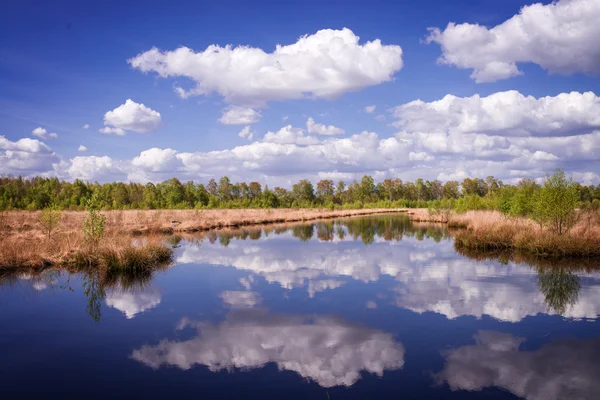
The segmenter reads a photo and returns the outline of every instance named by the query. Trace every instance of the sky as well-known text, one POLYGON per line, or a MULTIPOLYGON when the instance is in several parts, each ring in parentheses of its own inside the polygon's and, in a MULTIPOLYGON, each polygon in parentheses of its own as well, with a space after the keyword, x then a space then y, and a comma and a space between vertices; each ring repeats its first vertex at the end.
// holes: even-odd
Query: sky
POLYGON ((264 184, 287 187, 301 179, 327 179, 351 181, 369 173, 378 181, 386 178, 455 180, 492 175, 512 184, 525 177, 539 178, 560 167, 584 184, 600 184, 600 0, 562 0, 555 2, 439 0, 346 2, 336 1, 277 2, 273 1, 159 1, 48 2, 23 0, 0 5, 0 175, 58 177, 64 180, 158 182, 172 177, 202 183, 226 175, 233 181, 258 181, 264 184))

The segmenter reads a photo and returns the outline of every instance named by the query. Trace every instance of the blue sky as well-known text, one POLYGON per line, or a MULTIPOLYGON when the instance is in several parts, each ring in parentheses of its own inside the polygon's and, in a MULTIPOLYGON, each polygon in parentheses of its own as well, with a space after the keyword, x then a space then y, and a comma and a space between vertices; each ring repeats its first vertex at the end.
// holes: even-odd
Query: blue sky
POLYGON ((0 116, 0 174, 58 176, 64 179, 154 181, 176 176, 201 182, 226 174, 235 179, 254 179, 283 186, 301 177, 352 180, 367 172, 379 178, 388 177, 442 179, 494 175, 511 182, 525 176, 538 177, 559 166, 566 169, 582 182, 599 183, 600 124, 599 117, 600 59, 599 0, 577 0, 538 4, 513 0, 500 2, 485 1, 349 2, 118 2, 24 1, 3 5, 0 20, 0 116), (263 71, 279 64, 264 60, 263 70, 247 67, 252 57, 238 53, 237 69, 227 74, 222 63, 210 64, 205 71, 193 60, 209 46, 246 46, 269 54, 279 45, 293 45, 306 34, 313 57, 299 51, 276 76, 263 71), (130 61, 155 47, 165 55, 184 46, 192 50, 182 64, 158 64, 144 59, 137 67, 130 61), (224 124, 218 120, 231 107, 250 109, 256 116, 246 123, 224 124), (340 50, 317 32, 330 29, 328 37, 361 38, 340 50), (308 117, 321 124, 338 128, 335 135, 307 131, 308 117), (210 89, 181 98, 174 90, 176 86, 188 91, 203 85, 210 89), (431 104, 448 95, 458 98, 442 109, 431 104), (381 40, 381 49, 366 54, 366 42, 381 40), (507 90, 533 97, 524 104, 507 90), (251 141, 238 135, 246 125, 253 134, 251 141), (467 98, 492 96, 486 104, 467 98), (440 33, 434 40, 428 27, 439 27, 440 33), (168 69, 170 77, 159 77, 158 68, 168 69), (449 22, 470 24, 460 31, 449 22), (426 103, 396 108, 419 99, 426 103), (118 109, 130 98, 133 106, 118 109), (106 113, 114 110, 114 117, 107 122, 106 113), (99 133, 108 126, 114 134, 99 133), (334 92, 325 97, 316 91, 334 92), (364 107, 375 105, 371 114, 364 107))

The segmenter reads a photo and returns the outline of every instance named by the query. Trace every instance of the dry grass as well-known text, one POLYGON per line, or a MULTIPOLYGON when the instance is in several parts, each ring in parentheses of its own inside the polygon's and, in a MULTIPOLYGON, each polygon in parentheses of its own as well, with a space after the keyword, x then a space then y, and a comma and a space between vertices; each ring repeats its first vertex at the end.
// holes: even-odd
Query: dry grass
POLYGON ((495 251, 515 250, 523 253, 537 256, 558 258, 563 257, 600 257, 600 215, 597 213, 580 217, 579 223, 566 234, 558 235, 543 229, 531 220, 524 218, 508 218, 497 212, 485 211, 471 211, 466 213, 452 216, 448 224, 451 227, 467 228, 454 232, 455 242, 456 247, 476 250, 495 251))
MULTIPOLYGON (((276 223, 307 221, 311 220, 406 211, 402 209, 368 209, 346 210, 308 209, 213 209, 209 210, 142 210, 108 211, 103 212, 107 218, 107 230, 123 233, 159 233, 190 232, 231 227, 276 223)), ((4 217, 4 226, 3 231, 12 235, 27 231, 36 231, 40 229, 39 220, 40 212, 15 211, 6 213, 4 217)), ((80 230, 86 216, 86 212, 72 211, 65 211, 62 216, 60 227, 61 231, 66 232, 80 230)))
POLYGON ((242 210, 148 210, 106 211, 106 234, 98 248, 92 248, 83 241, 82 227, 87 212, 69 211, 63 212, 59 226, 49 239, 42 231, 40 223, 40 212, 15 211, 3 213, 0 220, 0 269, 29 267, 39 269, 54 265, 71 265, 138 270, 170 259, 171 248, 163 243, 163 239, 154 234, 169 234, 177 232, 195 232, 226 228, 237 228, 252 225, 306 221, 327 218, 337 218, 371 214, 397 212, 402 210, 378 209, 349 210, 302 209, 246 209, 242 210), (132 240, 132 234, 144 235, 137 245, 132 240))
POLYGON ((150 268, 157 264, 169 262, 173 251, 158 237, 148 237, 143 240, 133 241, 130 235, 113 232, 106 235, 98 246, 91 246, 83 240, 83 236, 79 231, 67 232, 57 232, 49 238, 34 231, 17 233, 16 235, 0 235, 0 269, 28 268, 38 270, 57 265, 68 267, 85 268, 90 267, 111 270, 120 270, 137 271, 150 268))
POLYGON ((431 214, 427 208, 417 208, 413 209, 410 209, 406 212, 412 222, 421 222, 444 223, 449 223, 448 217, 449 218, 455 214, 449 213, 437 213, 431 214))

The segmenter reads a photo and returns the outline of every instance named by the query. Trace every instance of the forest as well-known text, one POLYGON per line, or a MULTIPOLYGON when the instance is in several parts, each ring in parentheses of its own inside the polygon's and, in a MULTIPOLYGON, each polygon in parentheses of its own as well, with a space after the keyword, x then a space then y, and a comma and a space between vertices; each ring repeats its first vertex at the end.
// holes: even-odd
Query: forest
MULTIPOLYGON (((532 179, 524 179, 515 185, 506 184, 490 175, 486 179, 466 178, 461 182, 417 179, 413 182, 403 181, 399 178, 375 182, 371 176, 366 175, 359 181, 354 181, 348 184, 344 181, 320 180, 315 184, 305 179, 293 184, 290 190, 276 186, 272 189, 257 182, 247 182, 232 183, 226 175, 217 181, 212 178, 206 185, 191 181, 184 183, 175 178, 156 184, 150 183, 145 184, 116 182, 100 184, 80 181, 68 182, 53 178, 36 177, 28 179, 20 177, 0 177, 0 210, 40 210, 51 206, 63 210, 83 210, 92 196, 100 208, 105 210, 148 209, 256 208, 384 208, 388 207, 407 208, 448 208, 456 211, 477 210, 496 210, 515 215, 528 215, 542 186, 532 179)), ((560 175, 573 199, 585 207, 590 206, 597 207, 600 202, 600 186, 586 186, 573 181, 561 170, 557 170, 554 175, 560 175)))

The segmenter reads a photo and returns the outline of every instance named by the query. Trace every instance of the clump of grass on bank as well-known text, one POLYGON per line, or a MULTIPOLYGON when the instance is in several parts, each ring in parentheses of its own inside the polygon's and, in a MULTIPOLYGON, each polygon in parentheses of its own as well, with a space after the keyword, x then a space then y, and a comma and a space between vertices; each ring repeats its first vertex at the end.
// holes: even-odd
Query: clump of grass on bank
POLYGON ((100 212, 94 197, 92 197, 86 206, 88 210, 86 217, 82 219, 78 229, 70 229, 62 225, 62 214, 53 207, 39 213, 39 230, 30 229, 14 232, 4 230, 0 232, 0 269, 12 269, 25 268, 42 269, 56 265, 82 268, 97 267, 106 270, 124 270, 134 272, 149 269, 159 264, 171 262, 172 249, 159 238, 149 237, 134 242, 129 234, 119 231, 119 226, 106 227, 106 216, 100 212))
POLYGON ((564 257, 600 257, 600 225, 598 224, 599 216, 594 216, 595 222, 590 224, 586 221, 581 220, 566 233, 558 234, 549 229, 545 228, 526 218, 508 218, 497 212, 477 212, 473 211, 453 216, 449 222, 449 226, 462 227, 466 228, 453 233, 455 240, 455 246, 459 249, 468 249, 484 251, 515 251, 536 256, 557 258, 564 257))

